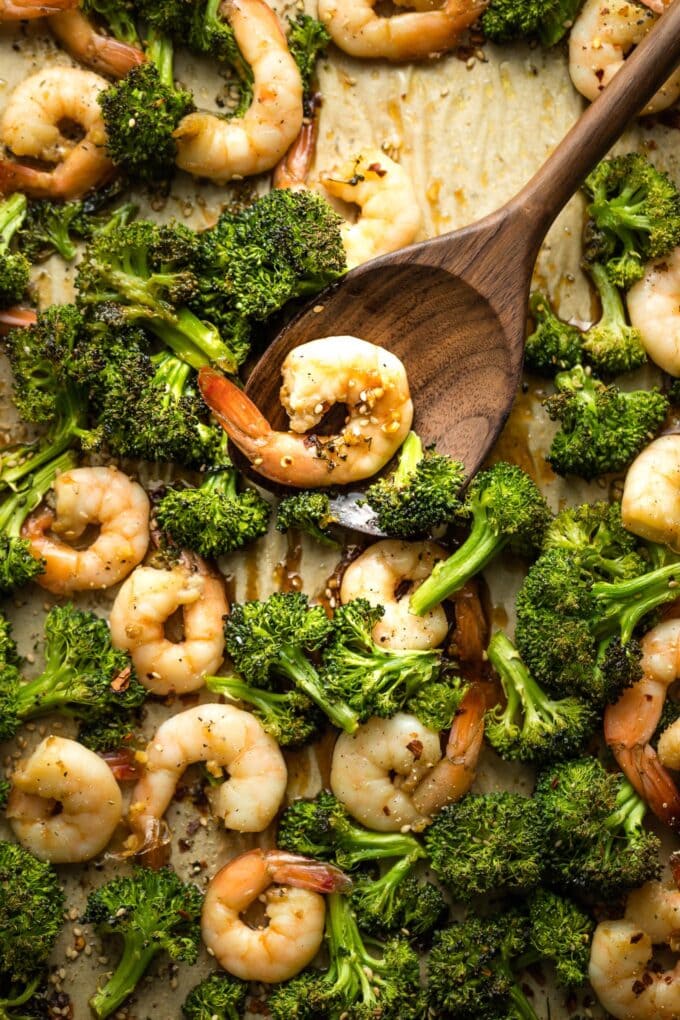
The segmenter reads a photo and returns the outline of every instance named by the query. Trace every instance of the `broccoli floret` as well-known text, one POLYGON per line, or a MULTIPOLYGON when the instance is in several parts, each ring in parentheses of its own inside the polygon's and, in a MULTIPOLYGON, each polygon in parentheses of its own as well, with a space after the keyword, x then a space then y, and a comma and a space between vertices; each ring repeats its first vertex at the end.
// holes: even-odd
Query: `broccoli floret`
POLYGON ((299 69, 302 82, 305 112, 308 116, 313 114, 312 104, 313 82, 315 77, 317 61, 324 52, 331 41, 331 37, 325 26, 321 22, 307 14, 300 13, 294 19, 289 17, 287 39, 289 49, 299 69))
POLYGON ((645 572, 647 564, 639 552, 636 538, 622 526, 620 503, 600 501, 562 510, 548 526, 543 539, 543 550, 557 549, 568 552, 593 578, 609 581, 622 580, 634 577, 645 572))
POLYGON ((90 998, 90 1006, 99 1019, 109 1017, 132 994, 151 962, 160 952, 165 951, 172 959, 195 963, 200 942, 200 916, 203 896, 195 885, 183 883, 177 875, 167 867, 157 870, 137 867, 130 876, 115 878, 90 894, 82 921, 93 924, 99 933, 119 935, 123 942, 122 956, 111 978, 90 998))
POLYGON ((195 551, 205 558, 213 559, 241 548, 267 533, 270 505, 252 487, 238 491, 239 474, 235 468, 229 467, 222 470, 208 473, 198 488, 170 488, 155 507, 155 517, 160 528, 181 548, 195 551))
POLYGON ((225 211, 214 226, 199 236, 203 291, 207 293, 212 307, 220 303, 224 309, 257 320, 264 320, 292 299, 314 294, 346 272, 346 259, 340 231, 342 220, 322 197, 312 191, 296 191, 278 188, 259 198, 253 204, 238 212, 225 211))
POLYGON ((502 757, 527 762, 536 762, 557 760, 578 753, 594 730, 599 717, 588 703, 574 696, 556 700, 549 698, 532 677, 509 638, 501 632, 497 632, 492 638, 487 651, 488 658, 500 676, 506 699, 506 705, 493 708, 487 715, 485 727, 486 738, 502 757))
POLYGON ((321 1015, 329 1020, 338 1020, 342 1017, 355 1017, 362 1020, 419 1020, 426 1012, 421 990, 418 957, 404 940, 394 939, 382 946, 378 943, 371 953, 362 939, 348 898, 333 892, 327 899, 326 936, 330 960, 328 970, 315 973, 309 971, 276 989, 267 1002, 274 1020, 310 1020, 321 1015))
POLYGON ((251 104, 253 96, 253 71, 243 57, 237 43, 233 30, 227 21, 221 16, 222 0, 201 0, 191 6, 192 12, 188 27, 188 36, 182 36, 195 51, 216 58, 230 66, 235 73, 239 89, 239 102, 231 114, 236 117, 242 116, 251 104))
POLYGON ((475 896, 503 891, 524 892, 535 887, 542 877, 545 839, 540 811, 532 800, 517 794, 504 792, 482 795, 469 794, 460 801, 445 807, 425 833, 425 845, 434 872, 457 900, 468 901, 475 896))
POLYGON ((473 576, 485 568, 506 545, 518 552, 529 552, 540 545, 551 515, 544 498, 533 480, 517 466, 500 461, 489 469, 478 474, 468 489, 461 513, 462 517, 471 518, 472 526, 468 538, 454 554, 436 565, 431 575, 411 596, 410 607, 415 614, 423 615, 465 584, 473 576))
POLYGON ((16 193, 10 197, 0 201, 0 309, 10 306, 21 300, 29 284, 30 263, 24 254, 10 251, 11 240, 20 228, 26 214, 27 200, 23 194, 16 193))
MULTIPOLYGON (((529 954, 535 953, 535 961, 550 960, 554 964, 558 983, 563 986, 573 987, 583 983, 587 977, 590 952, 590 944, 594 926, 592 918, 572 901, 545 889, 538 889, 529 900, 530 949, 529 954)), ((530 962, 526 955, 522 961, 525 966, 530 962)))
POLYGON ((11 784, 9 780, 5 779, 0 779, 0 810, 5 810, 11 789, 11 784))
POLYGON ((482 27, 487 38, 492 41, 501 43, 529 36, 538 36, 543 46, 553 46, 563 38, 573 23, 584 0, 492 0, 482 17, 482 27))
POLYGON ((349 705, 362 721, 374 716, 389 717, 403 708, 405 704, 419 689, 437 678, 440 667, 440 652, 434 649, 418 650, 383 648, 373 640, 372 630, 384 613, 383 606, 373 606, 365 599, 356 599, 337 608, 334 615, 332 640, 324 650, 322 659, 324 688, 333 696, 349 705))
POLYGON ((529 306, 531 316, 534 321, 534 331, 527 337, 525 351, 525 363, 528 368, 543 375, 551 377, 558 371, 572 368, 582 360, 582 334, 576 327, 557 318, 547 297, 535 291, 531 296, 529 306))
POLYGON ((0 986, 9 985, 10 995, 0 991, 0 1015, 4 1015, 3 1008, 12 998, 20 1003, 22 994, 32 995, 38 985, 41 972, 53 947, 63 923, 64 894, 54 869, 50 863, 37 860, 29 851, 14 843, 0 841, 0 986))
POLYGON ((602 312, 600 320, 583 334, 582 340, 584 355, 597 373, 613 376, 637 369, 647 362, 647 357, 639 330, 626 323, 626 315, 620 293, 612 283, 606 270, 599 262, 588 264, 588 271, 596 286, 600 297, 602 312))
POLYGON ((283 533, 291 529, 302 531, 322 544, 328 546, 337 547, 339 543, 334 538, 329 528, 336 520, 331 509, 330 499, 327 493, 322 491, 305 490, 283 498, 277 507, 276 527, 278 531, 283 533))
POLYGON ((625 469, 656 433, 666 417, 669 405, 666 397, 656 389, 625 392, 614 385, 606 385, 593 377, 579 364, 569 372, 558 373, 555 380, 557 392, 543 403, 552 421, 559 421, 561 427, 552 442, 547 459, 554 471, 563 476, 572 474, 590 480, 600 475, 625 469))
POLYGON ((182 118, 194 110, 193 98, 190 92, 176 89, 173 80, 173 47, 168 39, 154 35, 147 49, 147 60, 131 69, 123 78, 99 94, 97 98, 106 128, 106 143, 107 153, 115 164, 123 167, 130 176, 149 183, 157 183, 169 177, 174 172, 177 149, 174 133, 182 118))
POLYGON ((626 289, 643 275, 644 264, 647 260, 665 255, 680 243, 680 194, 669 176, 656 168, 637 152, 602 161, 586 178, 582 189, 593 200, 587 208, 596 232, 588 253, 589 259, 603 263, 611 280, 616 286, 626 289))
POLYGON ((660 840, 642 827, 647 807, 622 774, 608 774, 596 759, 586 758, 553 766, 539 774, 533 801, 540 812, 546 843, 545 860, 546 872, 551 882, 567 891, 599 900, 616 898, 624 892, 658 876, 660 872, 660 840))
POLYGON ((135 12, 133 4, 125 0, 81 0, 80 6, 84 13, 88 15, 94 14, 103 19, 115 38, 130 45, 137 45, 139 41, 135 20, 135 12))
POLYGON ((215 973, 206 978, 193 988, 187 997, 182 1007, 183 1014, 186 1020, 240 1020, 244 1016, 248 989, 247 984, 225 973, 215 973))
POLYGON ((460 510, 459 493, 465 477, 463 464, 446 456, 438 454, 432 448, 424 450, 420 438, 412 431, 407 437, 400 451, 396 470, 369 487, 366 493, 366 501, 376 515, 379 528, 388 536, 405 539, 430 534, 433 529, 452 520, 460 510))
POLYGON ((237 358, 212 324, 201 320, 187 306, 185 302, 197 293, 200 284, 196 275, 196 234, 178 224, 162 225, 140 220, 117 228, 95 239, 88 245, 77 275, 78 301, 82 308, 98 310, 105 316, 109 308, 112 323, 118 317, 123 322, 136 323, 150 330, 178 356, 195 369, 212 362, 227 371, 234 371, 238 368, 237 358))
POLYGON ((160 35, 169 37, 178 43, 186 44, 194 8, 194 4, 189 0, 135 0, 135 6, 144 25, 160 35))
POLYGON ((290 748, 299 748, 317 739, 320 733, 324 717, 314 703, 303 693, 295 688, 279 693, 251 686, 233 676, 223 677, 206 677, 206 686, 213 692, 251 705, 254 714, 262 723, 265 730, 272 735, 279 745, 290 748))
POLYGON ((122 705, 119 711, 114 710, 107 716, 103 718, 95 718, 84 722, 79 726, 77 739, 81 744, 97 753, 104 753, 117 751, 128 748, 140 739, 139 732, 141 725, 141 714, 131 710, 126 710, 122 705))
POLYGON ((249 684, 271 688, 273 677, 282 677, 300 689, 326 714, 333 724, 352 733, 359 724, 358 716, 347 704, 334 698, 327 692, 322 678, 306 653, 320 648, 328 639, 333 627, 321 606, 309 606, 306 594, 294 592, 272 594, 266 601, 254 601, 233 605, 225 624, 226 649, 237 669, 249 684))
POLYGON ((414 716, 427 728, 435 732, 449 729, 468 688, 466 683, 462 678, 454 676, 446 676, 422 685, 408 701, 405 707, 405 711, 414 716))
POLYGON ((3 707, 0 739, 9 739, 22 722, 56 711, 90 721, 122 716, 139 707, 148 693, 133 673, 128 654, 113 647, 107 622, 91 612, 76 609, 72 604, 52 607, 45 620, 45 668, 37 678, 22 684, 13 683, 9 689, 3 679, 2 688, 3 707))
POLYGON ((92 207, 94 203, 78 200, 60 203, 48 200, 29 202, 26 217, 18 235, 21 252, 32 262, 39 261, 56 252, 67 261, 72 261, 77 254, 76 240, 90 239, 118 225, 123 225, 131 221, 137 213, 137 206, 131 203, 125 203, 109 214, 98 215, 92 207))
POLYGON ((22 586, 44 571, 44 561, 32 554, 30 542, 21 535, 22 526, 27 517, 36 509, 52 486, 57 475, 63 471, 69 470, 76 465, 77 459, 72 451, 66 451, 37 470, 20 490, 6 497, 0 504, 0 594, 7 594, 22 586))
POLYGON ((432 883, 417 878, 412 872, 413 864, 409 858, 403 858, 377 878, 372 875, 356 879, 351 896, 351 903, 360 929, 377 937, 384 937, 394 934, 408 934, 410 939, 425 936, 434 929, 447 909, 447 903, 440 889, 432 883))

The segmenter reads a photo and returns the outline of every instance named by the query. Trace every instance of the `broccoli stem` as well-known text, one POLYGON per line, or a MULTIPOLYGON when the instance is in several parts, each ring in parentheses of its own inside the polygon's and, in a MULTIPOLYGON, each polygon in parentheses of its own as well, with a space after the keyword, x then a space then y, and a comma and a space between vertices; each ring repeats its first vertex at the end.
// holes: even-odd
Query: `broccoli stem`
POLYGON ((0 505, 0 534, 10 538, 19 538, 24 521, 37 507, 51 487, 57 475, 75 466, 77 462, 74 451, 68 450, 39 469, 31 479, 29 485, 24 489, 15 493, 0 505))
POLYGON ((157 68, 161 83, 170 88, 174 88, 173 60, 174 54, 173 45, 170 39, 151 30, 146 43, 146 54, 148 58, 157 68))
POLYGON ((356 713, 345 703, 339 700, 330 701, 326 695, 319 675, 300 650, 284 643, 280 648, 277 656, 280 667, 286 676, 302 690, 320 708, 333 724, 349 733, 355 732, 359 725, 359 719, 356 713))
POLYGON ((596 582, 591 588, 599 609, 598 622, 596 629, 596 636, 608 636, 619 630, 622 644, 626 645, 630 640, 635 628, 643 617, 662 604, 677 600, 678 596, 678 580, 680 580, 680 565, 674 562, 669 565, 628 580, 615 582, 596 582))
POLYGON ((342 849, 342 861, 344 866, 351 868, 370 860, 390 859, 395 857, 399 857, 409 861, 409 870, 417 860, 424 858, 426 854, 424 849, 415 838, 407 834, 374 833, 351 825, 349 829, 350 836, 346 843, 343 837, 340 842, 342 849))
POLYGON ((484 508, 477 505, 473 511, 473 524, 469 536, 460 548, 451 556, 437 564, 429 578, 415 591, 410 600, 410 609, 412 613, 422 616, 464 585, 468 579, 483 570, 508 542, 508 538, 502 535, 496 535, 489 526, 484 508))
POLYGON ((73 445, 75 439, 86 435, 83 405, 72 389, 68 389, 63 392, 60 404, 61 419, 47 444, 38 440, 14 451, 14 455, 9 456, 7 466, 2 466, 2 458, 0 458, 0 487, 14 488, 21 481, 38 470, 42 466, 49 463, 73 445))
POLYGON ((17 193, 0 203, 0 253, 4 253, 9 248, 12 238, 21 225, 25 217, 27 209, 27 200, 24 194, 17 193))
POLYGON ((538 1016, 519 986, 516 982, 512 973, 508 968, 509 974, 513 979, 514 982, 510 991, 510 999, 514 1008, 512 1015, 514 1020, 538 1020, 538 1016))
POLYGON ((124 1000, 133 993, 160 947, 155 943, 145 946, 143 942, 136 942, 125 940, 121 959, 112 976, 108 981, 90 1000, 90 1006, 97 1017, 102 1020, 115 1012, 124 1000))
POLYGON ((499 631, 493 637, 487 649, 487 657, 499 674, 508 705, 503 717, 512 725, 521 705, 524 716, 524 722, 522 729, 530 731, 543 725, 548 721, 555 721, 560 719, 553 703, 533 678, 522 661, 518 652, 510 640, 503 632, 499 631))
POLYGON ((13 1011, 16 1007, 23 1005, 28 1002, 35 993, 40 985, 41 981, 41 975, 38 975, 30 981, 21 994, 14 997, 0 1000, 0 1020, 12 1020, 13 1014, 16 1020, 22 1020, 14 1014, 7 1012, 7 1008, 13 1011))
POLYGON ((401 858, 381 876, 376 880, 371 881, 367 888, 367 893, 370 898, 376 916, 380 913, 389 913, 389 905, 397 894, 401 884, 413 870, 418 859, 424 856, 424 852, 418 847, 418 852, 401 858))
POLYGON ((224 695, 234 700, 242 701, 252 705, 259 709, 265 718, 274 718, 277 714, 279 705, 286 706, 286 694, 273 692, 250 686, 236 676, 214 676, 205 678, 205 683, 210 691, 224 695))
POLYGON ((610 327, 617 332, 621 326, 625 326, 625 313, 622 299, 619 290, 612 282, 604 266, 600 263, 595 262, 588 265, 588 271, 598 291, 602 308, 602 314, 598 326, 601 327, 606 326, 610 327))
POLYGON ((415 432, 411 431, 407 436, 400 450, 397 468, 394 474, 393 478, 396 488, 403 488, 408 482, 410 478, 414 473, 418 464, 423 458, 423 448, 421 439, 415 432))
POLYGON ((627 780, 623 779, 616 800, 616 808, 604 822, 605 827, 611 834, 608 848, 613 849, 614 841, 621 830, 629 838, 637 833, 640 829, 647 810, 646 804, 627 780))

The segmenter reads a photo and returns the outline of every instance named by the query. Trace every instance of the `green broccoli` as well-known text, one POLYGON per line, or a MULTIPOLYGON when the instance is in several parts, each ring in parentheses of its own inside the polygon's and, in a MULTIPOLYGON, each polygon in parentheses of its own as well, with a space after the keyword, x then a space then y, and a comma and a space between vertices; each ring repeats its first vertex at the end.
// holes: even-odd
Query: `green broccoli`
POLYGON ((176 89, 173 80, 173 47, 169 40, 153 34, 147 48, 147 60, 131 69, 124 77, 99 94, 97 98, 106 128, 106 141, 107 153, 115 164, 123 167, 130 176, 148 183, 156 183, 168 178, 174 172, 177 149, 174 133, 181 119, 194 110, 193 98, 190 92, 176 89))
POLYGON ((439 562, 428 579, 411 595, 410 608, 413 613, 423 615, 465 584, 469 579, 482 570, 507 546, 517 551, 530 552, 540 544, 551 515, 546 503, 534 481, 518 467, 505 462, 499 462, 476 476, 468 489, 460 517, 471 518, 472 526, 469 536, 458 550, 447 559, 439 562))
POLYGON ((179 357, 196 369, 212 362, 227 371, 236 371, 242 352, 234 351, 212 324, 197 317, 186 305, 199 289, 196 257, 197 237, 189 229, 177 224, 162 225, 140 220, 117 228, 93 240, 88 246, 77 273, 78 304, 84 309, 97 312, 114 325, 118 322, 140 325, 151 331, 179 357))
MULTIPOLYGON (((78 742, 97 753, 102 753, 133 749, 137 743, 142 750, 144 743, 141 733, 141 713, 131 709, 124 709, 113 711, 107 716, 88 719, 80 724, 77 737, 78 742)), ((132 761, 131 764, 132 773, 128 778, 136 778, 132 761)))
POLYGON ((238 491, 239 472, 232 466, 207 474, 199 487, 170 488, 155 507, 155 517, 159 526, 178 547, 194 551, 208 559, 213 559, 241 548, 265 534, 268 528, 270 506, 253 487, 238 491))
POLYGON ((14 236, 21 226, 26 214, 27 200, 23 194, 17 193, 0 201, 0 310, 21 301, 29 282, 30 264, 28 258, 21 253, 10 251, 10 245, 14 236))
POLYGON ((406 702, 424 685, 436 680, 440 671, 441 653, 435 649, 419 650, 383 648, 372 639, 373 628, 385 612, 383 606, 373 606, 365 599, 356 599, 335 609, 332 639, 322 653, 322 675, 325 690, 340 701, 347 703, 362 721, 374 716, 389 717, 403 708, 406 702))
POLYGON ((60 711, 84 720, 110 720, 128 715, 142 704, 147 692, 135 676, 127 653, 113 648, 107 622, 91 612, 79 610, 70 604, 52 607, 45 620, 45 667, 39 677, 20 684, 15 673, 8 677, 3 673, 0 689, 1 716, 0 739, 7 739, 13 735, 21 723, 54 711, 60 711))
POLYGON ((373 952, 369 950, 360 933, 349 899, 336 892, 327 897, 326 936, 330 961, 327 971, 308 971, 275 989, 267 1004, 274 1020, 312 1020, 317 1017, 333 1020, 350 1017, 386 1020, 420 1020, 426 1011, 421 989, 418 956, 403 939, 393 939, 384 945, 371 943, 373 952))
POLYGON ((545 47, 553 46, 563 38, 573 23, 583 3, 583 0, 491 0, 482 18, 482 27, 487 38, 494 42, 501 43, 529 36, 538 36, 545 47))
POLYGON ((600 263, 594 262, 587 265, 587 269, 597 288, 601 303, 602 312, 600 320, 586 331, 582 337, 583 352, 595 372, 610 376, 614 376, 637 369, 648 361, 639 331, 627 323, 623 302, 620 293, 612 283, 606 269, 600 263))
POLYGON ((449 890, 454 898, 465 902, 476 896, 499 892, 523 893, 538 886, 544 869, 545 837, 540 810, 533 800, 514 793, 502 792, 483 795, 468 794, 460 801, 444 807, 425 834, 425 847, 435 874, 449 890))
POLYGON ((312 295, 343 275, 346 270, 346 259, 340 231, 342 220, 322 197, 312 191, 277 189, 259 198, 251 205, 237 212, 225 211, 215 225, 199 235, 199 258, 202 292, 192 307, 202 309, 213 318, 217 308, 256 320, 266 319, 292 299, 312 295))
POLYGON ((300 71, 303 89, 303 99, 306 116, 313 115, 312 97, 313 93, 313 82, 315 77, 317 61, 331 42, 331 37, 327 29, 321 22, 307 14, 299 13, 294 19, 289 17, 287 39, 289 49, 300 71))
POLYGON ((423 684, 409 699, 405 706, 405 711, 414 716, 427 728, 436 732, 449 729, 460 706, 468 687, 465 681, 460 677, 452 675, 445 675, 436 680, 423 684))
POLYGON ((350 899, 358 925, 362 931, 379 938, 397 934, 408 935, 410 940, 428 935, 436 926, 449 908, 439 886, 413 875, 413 861, 405 857, 385 870, 377 879, 373 873, 361 874, 356 877, 350 899))
POLYGON ((622 775, 607 773, 596 758, 584 758, 555 765, 539 773, 534 798, 544 832, 546 875, 550 883, 569 892, 598 900, 612 900, 660 874, 660 842, 657 836, 643 828, 646 805, 622 775))
MULTIPOLYGON (((20 1020, 26 1015, 22 1008, 16 1014, 13 1009, 23 1006, 32 998, 42 983, 44 969, 63 923, 64 894, 54 869, 50 863, 37 860, 29 851, 14 843, 0 841, 0 1016, 20 1020)), ((29 1016, 45 1015, 30 1011, 29 1016)))
POLYGON ((245 1012, 248 985, 225 973, 214 973, 196 985, 188 995, 182 1007, 183 1016, 188 1020, 241 1020, 245 1012))
POLYGON ((304 490, 283 498, 277 507, 276 528, 281 534, 291 529, 304 532, 322 544, 331 547, 337 547, 339 543, 335 539, 329 529, 335 522, 328 494, 322 491, 304 490))
POLYGON ((572 474, 590 480, 601 475, 625 469, 656 433, 665 419, 669 405, 667 398, 657 389, 628 392, 596 380, 583 366, 578 365, 569 371, 560 373, 555 378, 557 393, 545 400, 544 405, 551 419, 559 422, 561 427, 552 442, 547 459, 554 471, 563 476, 572 474))
POLYGON ((306 653, 318 649, 327 642, 333 627, 321 606, 309 606, 306 594, 294 592, 272 594, 266 601, 253 601, 233 605, 225 624, 226 649, 238 671, 250 685, 271 688, 276 677, 283 678, 297 687, 315 703, 334 725, 353 733, 360 721, 353 709, 327 692, 322 678, 306 653))
MULTIPOLYGON (((11 789, 11 784, 9 780, 0 777, 0 810, 5 810, 11 789)), ((0 664, 0 669, 4 668, 2 664, 0 664)))
POLYGON ((582 189, 592 199, 587 209, 593 225, 586 258, 603 264, 613 284, 625 290, 642 277, 644 264, 647 260, 665 255, 680 243, 680 194, 670 177, 657 169, 641 155, 635 152, 602 161, 586 178, 582 189))
POLYGON ((525 364, 529 369, 551 378, 559 371, 572 368, 582 360, 582 334, 578 328, 558 318, 546 296, 536 291, 530 297, 529 310, 534 322, 534 331, 527 337, 525 349, 525 364))
POLYGON ((412 431, 407 437, 400 451, 395 471, 372 484, 366 491, 366 501, 376 515, 379 528, 390 537, 406 539, 429 534, 436 528, 451 521, 460 510, 459 494, 465 477, 463 464, 446 456, 438 454, 432 449, 424 450, 420 438, 412 431))
MULTIPOLYGON (((228 65, 235 73, 239 94, 239 100, 231 115, 237 117, 242 116, 251 104, 253 97, 253 72, 241 53, 231 26, 222 16, 222 0, 201 0, 191 6, 191 15, 188 27, 188 34, 181 37, 193 49, 199 53, 215 58, 228 65)), ((144 1, 149 5, 149 0, 144 1)))
POLYGON ((620 503, 601 501, 563 509, 549 524, 544 536, 543 551, 558 549, 569 553, 595 579, 610 581, 623 580, 642 574, 648 569, 648 565, 638 550, 638 541, 622 524, 620 503))
POLYGON ((127 0, 81 0, 81 8, 86 15, 95 15, 103 20, 115 38, 130 45, 137 45, 139 41, 135 20, 134 5, 127 0))
POLYGON ((41 261, 56 252, 66 261, 72 261, 77 253, 76 240, 86 240, 131 221, 138 211, 134 204, 126 203, 109 213, 97 215, 96 204, 86 199, 59 203, 49 200, 33 201, 29 203, 26 216, 18 235, 20 250, 32 262, 41 261))
POLYGON ((251 686, 234 676, 215 676, 206 678, 205 682, 208 689, 214 693, 220 694, 230 699, 244 702, 252 706, 253 713, 262 723, 265 730, 272 735, 281 747, 299 748, 317 739, 321 731, 324 716, 309 697, 295 688, 282 692, 276 692, 251 686))
POLYGON ((82 921, 93 924, 100 934, 119 935, 123 942, 123 954, 111 978, 90 998, 90 1005, 96 1017, 101 1020, 113 1014, 133 992, 153 959, 164 950, 172 959, 195 963, 200 942, 200 916, 203 896, 195 885, 183 883, 177 875, 168 868, 154 870, 139 867, 132 874, 113 879, 90 894, 82 921))
POLYGON ((492 708, 486 717, 485 734, 488 741, 502 757, 527 762, 553 761, 579 753, 588 737, 594 732, 599 717, 588 703, 573 696, 554 701, 546 695, 530 674, 509 638, 499 630, 492 638, 487 650, 487 657, 500 676, 506 698, 506 705, 492 708))

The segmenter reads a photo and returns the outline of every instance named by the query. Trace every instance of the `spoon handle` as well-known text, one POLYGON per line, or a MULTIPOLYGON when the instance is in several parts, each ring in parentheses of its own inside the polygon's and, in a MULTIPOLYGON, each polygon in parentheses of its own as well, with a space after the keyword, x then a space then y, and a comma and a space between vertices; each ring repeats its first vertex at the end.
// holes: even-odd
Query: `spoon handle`
POLYGON ((674 70, 680 60, 680 0, 676 1, 667 10, 627 60, 624 66, 585 112, 531 180, 506 207, 521 216, 536 248, 540 245, 550 225, 588 174, 607 153, 623 132, 628 124, 650 100, 674 70))

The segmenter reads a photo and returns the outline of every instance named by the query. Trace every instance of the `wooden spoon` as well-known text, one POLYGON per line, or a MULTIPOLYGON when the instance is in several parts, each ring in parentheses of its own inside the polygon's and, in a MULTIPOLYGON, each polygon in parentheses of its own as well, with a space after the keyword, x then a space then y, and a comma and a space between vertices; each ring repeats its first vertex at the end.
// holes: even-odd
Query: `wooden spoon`
MULTIPOLYGON (((250 374, 245 391, 275 428, 287 429, 287 419, 279 401, 280 368, 290 349, 317 337, 352 334, 394 351, 405 363, 416 413, 414 427, 423 440, 464 463, 469 478, 479 469, 509 415, 520 381, 527 320, 528 297, 534 264, 547 230, 591 169, 603 158, 634 116, 644 107, 680 62, 680 0, 668 9, 601 95, 593 102, 529 183, 500 210, 465 228, 408 247, 359 266, 321 294, 280 332, 250 374)), ((346 526, 378 534, 367 511, 356 507, 356 493, 334 502, 335 513, 346 526)), ((276 488, 251 468, 250 473, 258 484, 276 488)))

